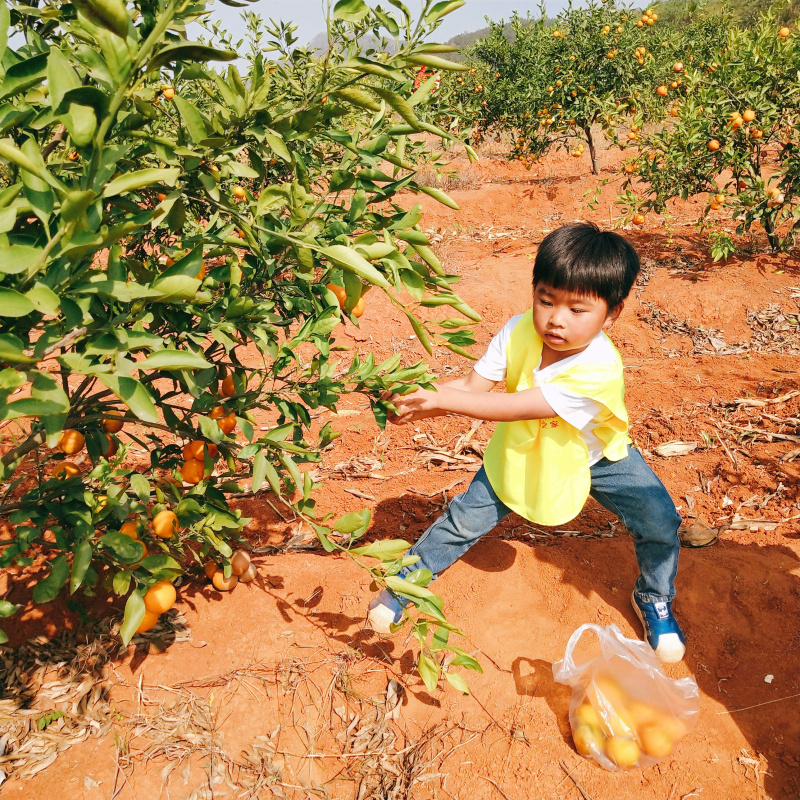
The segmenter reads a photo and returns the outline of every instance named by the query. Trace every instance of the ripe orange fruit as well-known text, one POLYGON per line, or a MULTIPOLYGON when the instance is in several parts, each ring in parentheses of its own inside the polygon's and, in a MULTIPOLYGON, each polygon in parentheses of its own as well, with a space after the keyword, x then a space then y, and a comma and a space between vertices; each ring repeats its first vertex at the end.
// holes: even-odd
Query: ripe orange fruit
POLYGON ((720 142, 716 139, 711 139, 708 143, 708 149, 711 151, 715 151, 719 150, 720 146, 720 142))
POLYGON ((246 197, 246 193, 243 187, 237 185, 232 188, 232 194, 238 199, 243 199, 246 197))
POLYGON ((639 747, 633 739, 612 738, 607 740, 606 745, 606 754, 611 761, 617 766, 624 768, 630 767, 638 762, 640 755, 639 747))
POLYGON ((77 151, 73 151, 68 155, 68 159, 73 162, 79 159, 80 157, 79 153, 77 151))
POLYGON ((787 38, 790 34, 790 28, 784 26, 779 29, 779 30, 778 34, 779 38, 787 38))
POLYGON ((231 591, 237 584, 239 580, 238 576, 232 574, 229 578, 225 579, 223 571, 218 569, 214 574, 212 578, 212 582, 215 588, 221 591, 231 591))
POLYGON ((204 565, 204 570, 205 574, 209 580, 213 578, 214 574, 218 571, 219 567, 214 561, 209 561, 204 565))
POLYGON ((194 440, 184 445, 182 453, 185 461, 193 460, 204 461, 206 451, 212 459, 216 457, 218 453, 218 449, 216 445, 202 440, 194 440))
POLYGON ((137 633, 143 633, 155 627, 159 620, 160 614, 146 610, 145 611, 144 616, 136 630, 137 633))
POLYGON ((576 749, 580 754, 588 756, 603 750, 603 735, 598 729, 589 725, 583 724, 576 727, 572 734, 576 749))
POLYGON ((159 202, 163 202, 165 199, 166 201, 167 195, 164 193, 158 193, 157 197, 159 201, 159 202))
POLYGON ((246 583, 252 582, 257 576, 257 572, 256 565, 251 562, 245 572, 238 576, 239 578, 239 582, 246 583))
POLYGON ((673 743, 671 739, 665 731, 658 724, 650 724, 642 727, 638 734, 642 749, 645 753, 655 758, 661 759, 669 755, 672 751, 673 743))
POLYGON ((119 444, 117 440, 110 435, 106 435, 107 442, 106 447, 102 450, 102 454, 106 459, 113 457, 117 453, 119 444))
POLYGON ((72 429, 67 429, 62 432, 57 445, 65 454, 72 455, 81 451, 85 444, 85 438, 83 434, 76 430, 72 429))
POLYGON ((763 131, 759 129, 753 129, 750 133, 750 134, 753 139, 758 139, 762 138, 763 134, 763 131))
POLYGON ((175 92, 173 87, 167 87, 163 89, 162 93, 165 99, 170 100, 174 98, 175 92))
POLYGON ((204 463, 194 459, 190 459, 181 465, 180 472, 184 482, 194 485, 203 480, 204 474, 204 463))
POLYGON ((683 71, 684 67, 683 62, 678 61, 680 62, 676 62, 673 66, 673 71, 677 73, 679 73, 683 71))
POLYGON ((54 477, 60 480, 65 480, 80 474, 80 470, 74 463, 65 461, 57 466, 54 471, 54 477))
POLYGON ((237 424, 235 413, 231 411, 228 415, 223 417, 218 420, 218 424, 221 431, 225 434, 229 434, 236 428, 237 424))
POLYGON ((640 226, 644 224, 645 220, 645 214, 638 213, 633 216, 632 220, 634 224, 640 226))
POLYGON ((642 28, 644 25, 643 21, 642 20, 638 20, 640 21, 637 21, 636 25, 638 28, 642 28))
POLYGON ((673 89, 677 89, 679 84, 678 83, 677 81, 673 81, 670 83, 670 87, 673 89))
POLYGON ((149 588, 144 597, 145 610, 159 614, 166 612, 175 604, 177 595, 175 588, 171 582, 164 580, 156 583, 149 588))
POLYGON ((686 725, 679 719, 668 712, 661 715, 658 720, 657 724, 672 741, 674 743, 680 740, 687 732, 686 725))
POLYGON ((229 374, 222 382, 220 392, 223 397, 229 397, 234 396, 236 390, 234 385, 233 376, 229 374))
POLYGON ((665 85, 661 85, 657 87, 656 91, 658 95, 663 97, 667 95, 668 93, 668 87, 665 85))
POLYGON ((638 137, 636 133, 632 131, 627 134, 627 139, 631 141, 636 141, 638 137))
POLYGON ((741 116, 745 122, 752 122, 756 116, 756 112, 752 109, 746 109, 741 116))
POLYGON ((117 433, 121 431, 124 425, 124 420, 117 417, 104 417, 101 423, 101 426, 106 433, 117 433))
POLYGON ((153 532, 160 538, 169 539, 178 531, 178 520, 176 514, 169 509, 165 509, 156 514, 152 521, 153 532))
POLYGON ((721 208, 722 207, 720 203, 716 201, 712 201, 710 204, 710 208, 713 210, 717 210, 721 208))
POLYGON ((120 528, 120 532, 125 535, 130 537, 130 538, 138 540, 138 526, 136 522, 132 521, 125 521, 120 528))
POLYGON ((726 198, 725 194, 720 193, 715 195, 715 201, 719 203, 723 203, 724 202, 726 198))
POLYGON ((217 419, 222 418, 226 414, 225 410, 223 406, 219 405, 214 407, 209 414, 210 419, 217 419))
POLYGON ((360 297, 353 308, 351 312, 354 317, 358 318, 362 316, 364 312, 365 308, 365 301, 363 297, 360 297))
POLYGON ((238 576, 244 573, 249 567, 251 562, 249 554, 243 550, 236 550, 231 557, 230 561, 232 573, 238 576))
POLYGON ((338 301, 340 308, 342 308, 346 302, 347 294, 345 288, 333 283, 329 283, 325 286, 335 295, 338 301))

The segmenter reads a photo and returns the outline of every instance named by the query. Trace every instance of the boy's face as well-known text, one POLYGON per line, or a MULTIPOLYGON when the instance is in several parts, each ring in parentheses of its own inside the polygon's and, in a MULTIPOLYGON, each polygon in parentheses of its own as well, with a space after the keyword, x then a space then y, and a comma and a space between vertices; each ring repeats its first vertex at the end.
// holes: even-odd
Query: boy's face
POLYGON ((610 313, 605 300, 560 289, 555 289, 543 283, 539 283, 534 286, 533 295, 533 323, 538 334, 542 337, 545 349, 551 351, 551 363, 583 351, 600 331, 611 327, 621 312, 622 305, 610 313))

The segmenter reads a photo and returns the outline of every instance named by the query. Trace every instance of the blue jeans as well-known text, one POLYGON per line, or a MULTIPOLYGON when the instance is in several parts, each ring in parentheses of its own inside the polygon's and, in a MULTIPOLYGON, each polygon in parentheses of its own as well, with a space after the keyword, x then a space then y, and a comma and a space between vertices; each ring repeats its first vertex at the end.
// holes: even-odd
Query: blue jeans
MULTIPOLYGON (((665 487, 645 462, 638 450, 629 446, 628 456, 618 461, 610 461, 604 458, 591 467, 591 494, 600 504, 617 515, 632 535, 640 573, 635 585, 636 594, 646 602, 671 601, 675 596, 674 581, 677 571, 680 545, 677 532, 682 520, 665 487)), ((449 507, 423 534, 407 554, 421 557, 417 563, 402 571, 406 574, 416 569, 427 568, 436 576, 452 564, 485 534, 493 529, 511 510, 496 496, 482 467, 472 481, 466 492, 454 498, 449 507)))

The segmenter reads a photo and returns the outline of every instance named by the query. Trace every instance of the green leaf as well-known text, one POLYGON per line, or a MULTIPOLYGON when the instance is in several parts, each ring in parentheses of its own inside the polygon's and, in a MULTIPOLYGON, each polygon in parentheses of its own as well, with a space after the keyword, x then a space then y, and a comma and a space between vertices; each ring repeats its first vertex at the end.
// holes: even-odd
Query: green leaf
POLYGON ((2 60, 6 52, 8 37, 8 32, 10 25, 10 13, 7 2, 0 4, 0 60, 2 60))
POLYGON ((120 0, 73 0, 75 6, 90 20, 95 24, 102 27, 115 34, 122 39, 127 38, 131 21, 127 11, 125 3, 120 0))
POLYGON ((142 559, 144 552, 143 544, 139 541, 119 532, 112 531, 99 538, 99 544, 105 548, 119 561, 130 564, 135 563, 142 559))
POLYGON ((467 71, 470 67, 466 64, 452 61, 427 54, 410 54, 405 56, 407 61, 418 65, 424 65, 431 69, 437 70, 460 71, 467 71))
POLYGON ((432 355, 432 346, 429 338, 422 324, 409 312, 404 310, 414 331, 414 332, 421 343, 428 353, 432 355))
POLYGON ((436 597, 432 591, 422 586, 417 586, 397 576, 387 576, 385 579, 388 587, 401 596, 411 598, 425 598, 436 597))
POLYGON ((6 618, 12 616, 18 610, 18 606, 6 600, 0 600, 0 618, 6 618))
POLYGON ((147 66, 148 71, 156 70, 169 63, 175 62, 233 61, 239 57, 236 52, 227 50, 220 50, 193 42, 182 42, 162 47, 149 62, 147 66))
POLYGON ((133 191, 155 184, 165 184, 173 187, 181 172, 180 168, 147 168, 124 174, 110 182, 105 188, 103 195, 107 198, 133 191))
POLYGON ((127 570, 119 570, 114 576, 112 583, 112 588, 115 594, 119 596, 124 595, 128 591, 133 573, 127 570))
MULTIPOLYGON (((443 0, 432 7, 425 17, 425 23, 432 24, 442 17, 453 12, 464 5, 467 0, 443 0)), ((432 52, 430 49, 425 52, 432 52)))
POLYGON ((208 126, 207 121, 195 106, 179 95, 177 95, 172 99, 177 108, 184 126, 185 126, 191 140, 196 144, 208 138, 208 126))
POLYGON ((274 153, 284 161, 291 164, 291 155, 285 144, 283 139, 277 132, 265 131, 265 137, 267 142, 274 153))
MULTIPOLYGON (((469 688, 463 677, 459 674, 446 671, 444 675, 449 684, 466 696, 470 694, 469 688)), ((464 0, 459 0, 462 4, 464 0)))
POLYGON ((428 586, 433 579, 432 572, 426 568, 418 569, 406 575, 405 578, 406 582, 418 586, 428 586))
POLYGON ((34 602, 41 604, 50 602, 55 599, 66 582, 69 575, 69 565, 66 555, 61 555, 51 562, 50 567, 50 573, 45 578, 40 580, 33 589, 32 595, 34 602))
POLYGON ((441 203, 455 210, 460 210, 460 207, 444 192, 431 186, 419 186, 420 191, 432 197, 441 203))
POLYGON ((93 550, 91 543, 87 540, 83 540, 76 545, 73 550, 73 557, 70 580, 70 594, 73 594, 81 585, 92 560, 93 550))
POLYGON ((0 246, 0 273, 5 274, 18 274, 26 272, 33 269, 38 263, 44 252, 41 248, 20 244, 0 246))
POLYGON ((440 669, 438 665, 431 659, 422 652, 420 655, 417 666, 419 674, 429 692, 435 691, 437 687, 440 669))
POLYGON ((199 354, 186 350, 173 350, 169 349, 155 352, 136 364, 138 370, 191 370, 207 368, 213 366, 199 354))
POLYGON ((13 290, 0 288, 0 317, 22 317, 34 311, 35 307, 29 299, 20 293, 13 290))
POLYGON ((168 570, 180 572, 181 568, 177 561, 168 555, 162 554, 153 554, 142 559, 140 567, 151 573, 155 573, 164 570, 168 570))
POLYGON ((159 422, 159 417, 152 399, 143 384, 134 378, 110 374, 98 374, 98 379, 124 403, 133 413, 136 417, 145 422, 159 422))
POLYGON ((134 492, 141 502, 146 503, 150 501, 150 485, 147 479, 142 475, 134 471, 129 477, 130 485, 134 492))
POLYGON ((370 86, 370 90, 375 93, 397 112, 404 121, 415 131, 420 131, 420 122, 417 118, 413 109, 409 102, 403 97, 380 86, 370 86))
MULTIPOLYGON (((32 57, 9 66, 0 85, 0 101, 27 90, 45 79, 47 70, 47 54, 43 53, 32 57)), ((6 26, 6 36, 8 29, 6 26)))
POLYGON ((351 512, 340 518, 334 526, 334 530, 341 533, 348 534, 354 534, 360 531, 362 533, 366 530, 371 520, 371 512, 366 509, 360 512, 351 512))
POLYGON ((134 589, 129 596, 125 608, 123 623, 120 630, 120 634, 123 644, 127 646, 144 618, 145 608, 143 597, 137 589, 134 589))
POLYGON ((350 549, 350 552, 365 556, 369 556, 380 559, 384 561, 390 561, 401 557, 410 546, 406 540, 381 540, 362 547, 350 549))
POLYGON ((348 270, 372 284, 385 288, 391 288, 391 284, 386 279, 377 269, 353 249, 343 245, 333 245, 319 248, 319 252, 338 266, 348 270))
POLYGON ((369 13, 369 7, 361 0, 338 0, 334 6, 333 13, 333 18, 353 22, 358 22, 369 13))
POLYGON ((263 450, 259 450, 255 455, 253 459, 252 476, 252 492, 254 493, 259 490, 266 476, 266 462, 267 460, 263 450))

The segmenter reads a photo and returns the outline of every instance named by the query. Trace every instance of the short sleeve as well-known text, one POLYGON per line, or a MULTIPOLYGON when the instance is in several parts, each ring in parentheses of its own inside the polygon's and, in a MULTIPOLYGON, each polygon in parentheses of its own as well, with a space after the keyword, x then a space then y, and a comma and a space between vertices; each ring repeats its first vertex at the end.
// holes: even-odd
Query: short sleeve
POLYGON ((539 386, 545 399, 558 416, 580 431, 590 431, 593 423, 603 412, 604 407, 600 402, 581 396, 552 383, 539 386))
POLYGON ((523 315, 521 314, 510 319, 492 339, 486 352, 474 365, 474 370, 482 377, 492 381, 501 381, 505 379, 507 363, 507 346, 512 333, 517 323, 521 320, 523 315))

